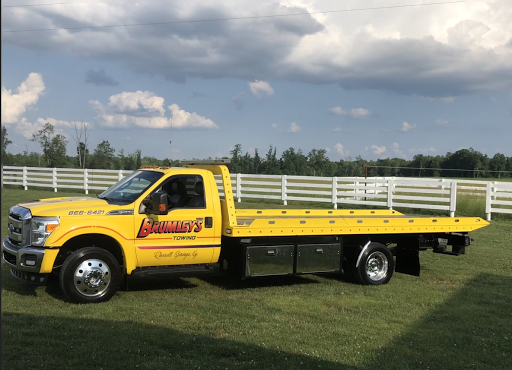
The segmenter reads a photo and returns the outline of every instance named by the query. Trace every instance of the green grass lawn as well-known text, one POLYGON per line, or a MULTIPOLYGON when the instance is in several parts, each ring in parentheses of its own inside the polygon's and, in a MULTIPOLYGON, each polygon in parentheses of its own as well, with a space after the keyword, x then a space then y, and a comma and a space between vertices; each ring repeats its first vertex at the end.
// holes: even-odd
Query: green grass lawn
MULTIPOLYGON (((465 255, 456 257, 425 252, 421 254, 422 269, 420 278, 396 273, 388 285, 374 287, 354 285, 337 276, 274 277, 240 281, 224 276, 212 276, 180 278, 167 276, 131 279, 129 291, 120 291, 108 302, 95 305, 78 305, 65 302, 57 286, 33 287, 14 280, 2 262, 2 369, 337 369, 510 369, 512 362, 512 248, 512 220, 501 219, 473 233, 474 242, 465 255)), ((6 217, 9 206, 21 201, 58 195, 52 192, 5 189, 2 194, 2 236, 6 235, 6 217)), ((274 206, 267 203, 243 203, 236 205, 247 207, 274 206)))

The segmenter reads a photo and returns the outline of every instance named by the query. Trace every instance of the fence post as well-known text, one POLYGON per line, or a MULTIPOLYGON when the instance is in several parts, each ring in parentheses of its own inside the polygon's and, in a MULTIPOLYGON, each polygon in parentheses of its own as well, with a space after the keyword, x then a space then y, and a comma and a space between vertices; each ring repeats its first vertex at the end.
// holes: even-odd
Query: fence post
POLYGON ((237 201, 240 202, 241 202, 242 196, 241 175, 242 174, 238 173, 236 175, 236 189, 237 201))
POLYGON ((281 195, 283 203, 283 205, 287 206, 287 177, 286 175, 282 175, 281 178, 281 185, 282 189, 281 195))
POLYGON ((122 180, 123 176, 122 174, 122 170, 119 170, 118 173, 118 181, 122 180))
POLYGON ((493 195, 496 191, 496 186, 495 188, 496 183, 494 181, 492 182, 491 183, 491 200, 496 200, 496 199, 495 195, 493 195))
POLYGON ((486 188, 486 208, 485 213, 486 211, 486 217, 487 221, 491 221, 491 213, 492 189, 493 189, 491 184, 492 183, 488 182, 486 188))
POLYGON ((84 169, 84 186, 85 194, 88 194, 88 173, 87 169, 84 169))
POLYGON ((53 173, 53 184, 54 192, 57 192, 57 168, 53 168, 52 175, 53 173))
POLYGON ((387 180, 387 192, 388 190, 387 197, 387 206, 391 211, 393 208, 393 193, 394 183, 392 179, 388 179, 390 180, 387 180))
POLYGON ((27 166, 23 167, 23 175, 22 180, 23 178, 22 182, 23 181, 24 190, 28 190, 27 183, 27 167, 25 167, 27 166))
POLYGON ((450 207, 449 205, 450 211, 450 217, 455 217, 456 205, 457 187, 457 183, 454 181, 453 180, 450 184, 450 207))
POLYGON ((359 181, 355 181, 354 184, 355 188, 354 189, 355 196, 354 197, 356 201, 359 201, 359 197, 358 196, 359 190, 355 187, 359 186, 359 181))
POLYGON ((337 177, 333 177, 332 180, 332 201, 334 209, 337 209, 337 177))

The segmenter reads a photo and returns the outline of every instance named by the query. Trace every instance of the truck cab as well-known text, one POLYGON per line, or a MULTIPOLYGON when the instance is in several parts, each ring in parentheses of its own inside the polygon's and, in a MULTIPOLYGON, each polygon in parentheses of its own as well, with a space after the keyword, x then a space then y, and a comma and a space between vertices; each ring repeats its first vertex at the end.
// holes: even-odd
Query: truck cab
POLYGON ((112 285, 119 285, 121 276, 131 274, 133 270, 152 267, 197 265, 206 267, 218 260, 220 253, 222 219, 219 196, 215 179, 211 171, 199 168, 171 168, 146 166, 130 174, 95 198, 89 197, 72 197, 44 199, 18 204, 9 210, 8 235, 3 242, 3 258, 15 277, 33 283, 45 283, 51 272, 60 274, 61 288, 71 300, 81 302, 94 302, 110 299, 112 285), (71 280, 73 284, 64 284, 63 280, 71 280))

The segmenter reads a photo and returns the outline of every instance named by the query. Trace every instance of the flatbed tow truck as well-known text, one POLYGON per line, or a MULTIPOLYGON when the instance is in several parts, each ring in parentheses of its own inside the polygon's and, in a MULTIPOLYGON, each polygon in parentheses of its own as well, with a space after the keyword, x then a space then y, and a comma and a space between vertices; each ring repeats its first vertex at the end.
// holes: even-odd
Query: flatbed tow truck
POLYGON ((45 284, 51 274, 57 275, 61 289, 70 302, 93 303, 110 300, 125 279, 127 285, 129 276, 167 273, 184 274, 188 272, 225 272, 243 279, 271 275, 294 275, 314 273, 343 273, 356 283, 370 285, 386 284, 391 278, 394 271, 419 276, 420 271, 419 254, 420 250, 431 249, 437 253, 456 255, 464 254, 471 241, 469 232, 488 225, 487 221, 477 217, 410 217, 393 210, 300 210, 278 209, 245 210, 235 209, 230 175, 225 163, 194 161, 175 168, 145 166, 122 179, 97 197, 73 197, 40 199, 11 207, 8 220, 8 235, 3 242, 3 258, 14 277, 31 283, 45 284))

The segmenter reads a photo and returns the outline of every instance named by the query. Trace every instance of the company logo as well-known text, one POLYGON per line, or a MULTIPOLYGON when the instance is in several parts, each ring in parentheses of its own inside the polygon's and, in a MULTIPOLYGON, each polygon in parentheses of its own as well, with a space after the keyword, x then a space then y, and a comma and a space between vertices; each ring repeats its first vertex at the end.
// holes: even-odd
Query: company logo
POLYGON ((203 220, 177 221, 161 221, 163 222, 156 221, 150 218, 146 218, 142 221, 140 229, 138 233, 137 238, 144 238, 151 234, 183 233, 197 233, 202 230, 203 220))

